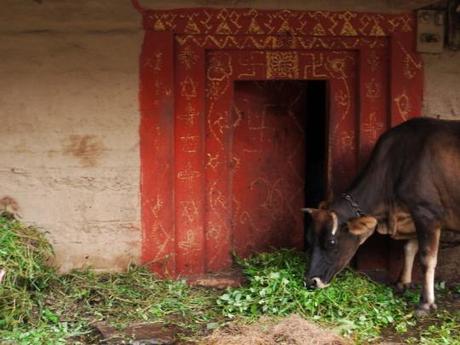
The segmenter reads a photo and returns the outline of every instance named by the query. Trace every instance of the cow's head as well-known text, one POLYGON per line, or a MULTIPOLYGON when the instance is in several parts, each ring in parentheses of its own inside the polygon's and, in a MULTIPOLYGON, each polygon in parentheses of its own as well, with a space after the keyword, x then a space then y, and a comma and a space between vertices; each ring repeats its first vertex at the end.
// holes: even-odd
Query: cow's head
POLYGON ((309 270, 305 277, 305 282, 309 287, 316 288, 322 288, 328 286, 333 277, 343 269, 349 262, 359 247, 374 231, 378 222, 374 217, 368 216, 363 216, 349 219, 341 220, 334 211, 322 209, 303 209, 303 211, 310 213, 313 221, 309 230, 309 239, 312 251, 309 270))

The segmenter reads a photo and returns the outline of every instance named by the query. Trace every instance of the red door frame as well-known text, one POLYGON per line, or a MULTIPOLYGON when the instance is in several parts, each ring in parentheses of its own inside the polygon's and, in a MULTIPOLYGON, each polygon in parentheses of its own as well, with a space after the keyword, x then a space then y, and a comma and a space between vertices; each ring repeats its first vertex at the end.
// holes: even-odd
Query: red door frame
MULTIPOLYGON (((205 109, 213 97, 212 88, 230 88, 233 65, 219 64, 212 70, 212 61, 206 60, 215 52, 250 50, 268 51, 306 52, 320 49, 332 51, 353 50, 359 55, 356 124, 356 137, 341 136, 336 146, 350 145, 357 150, 353 171, 364 162, 378 135, 385 129, 420 114, 423 89, 423 73, 421 61, 415 51, 414 16, 410 14, 390 15, 344 12, 265 11, 250 9, 185 9, 181 10, 142 10, 145 36, 140 62, 140 108, 141 114, 140 137, 141 171, 142 262, 147 263, 153 271, 170 276, 194 274, 226 268, 231 264, 231 236, 222 224, 229 223, 228 187, 222 174, 228 175, 228 161, 218 159, 206 131, 215 130, 228 139, 228 122, 218 117, 210 124, 205 109), (224 219, 212 220, 209 207, 214 207, 214 214, 224 214, 224 219), (211 169, 216 164, 222 166, 220 170, 211 169), (211 251, 218 253, 210 260, 211 251)), ((339 192, 345 182, 343 177, 332 176, 334 191, 339 192)), ((330 162, 340 158, 331 153, 330 162)), ((248 66, 248 74, 258 66, 248 66)), ((224 150, 228 149, 228 142, 222 142, 224 150)), ((296 77, 285 75, 287 79, 296 77)))

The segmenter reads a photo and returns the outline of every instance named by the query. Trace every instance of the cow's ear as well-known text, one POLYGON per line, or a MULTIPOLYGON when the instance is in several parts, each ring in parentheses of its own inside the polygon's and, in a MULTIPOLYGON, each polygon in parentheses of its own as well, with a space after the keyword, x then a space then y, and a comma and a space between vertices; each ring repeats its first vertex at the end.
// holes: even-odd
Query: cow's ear
POLYGON ((358 236, 370 236, 375 229, 377 225, 377 219, 371 216, 363 216, 361 217, 354 218, 350 220, 349 220, 347 224, 349 230, 351 234, 358 236))

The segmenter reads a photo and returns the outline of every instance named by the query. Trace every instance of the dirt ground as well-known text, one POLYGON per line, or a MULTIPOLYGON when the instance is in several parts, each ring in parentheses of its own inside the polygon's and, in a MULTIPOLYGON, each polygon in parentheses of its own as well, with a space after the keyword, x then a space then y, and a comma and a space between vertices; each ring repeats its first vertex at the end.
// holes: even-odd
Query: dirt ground
POLYGON ((205 338, 199 345, 299 345, 347 345, 351 343, 329 330, 320 327, 311 322, 305 320, 297 315, 292 315, 276 322, 267 318, 260 319, 257 323, 250 325, 240 325, 233 323, 222 329, 217 330, 211 335, 205 338))
MULTIPOLYGON (((333 330, 322 327, 298 315, 294 314, 283 318, 263 317, 251 324, 237 321, 233 321, 216 330, 203 329, 200 336, 192 336, 192 339, 188 338, 185 330, 173 324, 163 324, 158 322, 148 323, 134 323, 120 331, 105 322, 98 322, 93 325, 97 330, 97 334, 94 334, 94 339, 98 339, 100 343, 117 345, 126 343, 133 344, 191 345, 303 345, 351 345, 353 342, 338 335, 333 330), (184 335, 184 330, 186 337, 182 338, 179 334, 184 335)), ((392 326, 384 330, 379 345, 402 345, 410 338, 419 339, 422 332, 431 326, 442 327, 444 320, 435 313, 421 320, 407 332, 400 334, 396 332, 392 326)), ((449 315, 455 315, 460 309, 460 295, 456 293, 439 294, 438 302, 441 311, 451 312, 449 315)))

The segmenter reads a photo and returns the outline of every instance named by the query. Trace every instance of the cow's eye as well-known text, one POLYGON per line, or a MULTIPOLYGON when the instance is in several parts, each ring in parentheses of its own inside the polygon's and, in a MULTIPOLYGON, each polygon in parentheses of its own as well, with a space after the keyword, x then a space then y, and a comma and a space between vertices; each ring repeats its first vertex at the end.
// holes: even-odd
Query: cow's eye
POLYGON ((330 239, 328 244, 330 245, 328 246, 334 247, 336 244, 337 243, 335 238, 331 238, 333 239, 330 239))

